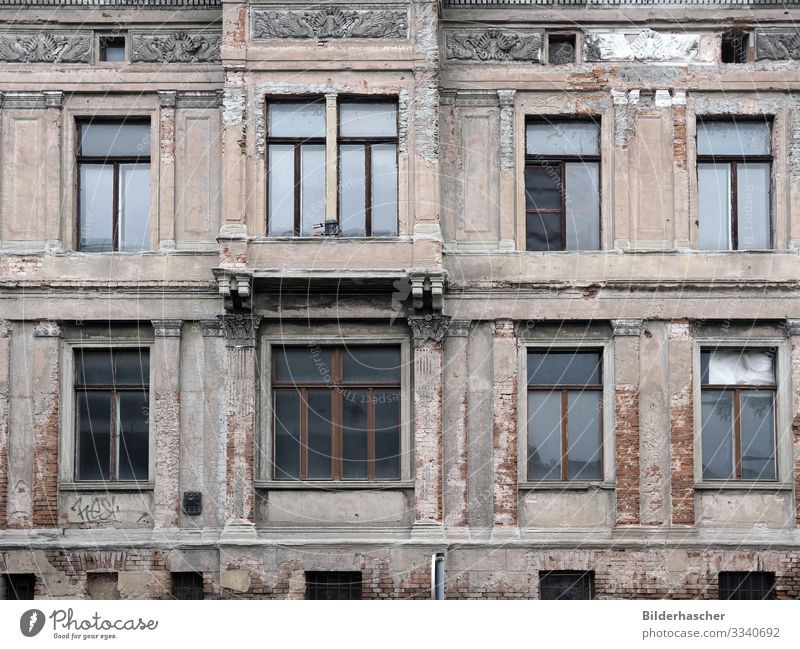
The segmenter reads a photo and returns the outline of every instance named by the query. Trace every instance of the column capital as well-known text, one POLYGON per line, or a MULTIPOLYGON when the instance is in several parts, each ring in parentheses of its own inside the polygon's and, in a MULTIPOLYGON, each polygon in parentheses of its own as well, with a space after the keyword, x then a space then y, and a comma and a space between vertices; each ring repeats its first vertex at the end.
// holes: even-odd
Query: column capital
POLYGON ((54 321, 39 321, 34 327, 33 333, 34 337, 61 337, 61 328, 59 323, 54 321))
POLYGON ((183 320, 155 320, 151 321, 154 329, 154 337, 180 337, 183 323, 183 320))
POLYGON ((239 314, 228 315, 220 316, 226 341, 226 346, 231 347, 256 347, 256 336, 262 316, 239 314))
POLYGON ((6 320, 0 320, 0 338, 5 338, 10 337, 13 330, 14 326, 13 322, 6 320))
POLYGON ((787 337, 800 336, 800 319, 787 319, 785 322, 785 330, 787 337))
POLYGON ((201 320, 200 324, 202 328, 203 337, 222 337, 224 334, 221 320, 216 319, 210 320, 201 320))
POLYGON ((408 317, 408 322, 412 332, 414 347, 423 347, 430 341, 437 344, 441 343, 447 330, 450 320, 450 316, 428 314, 408 317))
POLYGON ((162 108, 175 108, 177 103, 177 91, 173 90, 167 90, 163 91, 158 91, 159 105, 162 108))
POLYGON ((641 333, 643 319, 633 319, 627 318, 625 319, 615 319, 611 320, 611 325, 613 330, 612 334, 614 337, 621 336, 633 336, 638 337, 641 333))
POLYGON ((497 90, 498 102, 501 107, 513 107, 516 93, 516 90, 512 89, 506 89, 502 90, 497 90))
POLYGON ((470 320, 458 319, 460 320, 450 320, 446 330, 446 335, 449 337, 467 337, 469 334, 469 329, 471 324, 470 320))

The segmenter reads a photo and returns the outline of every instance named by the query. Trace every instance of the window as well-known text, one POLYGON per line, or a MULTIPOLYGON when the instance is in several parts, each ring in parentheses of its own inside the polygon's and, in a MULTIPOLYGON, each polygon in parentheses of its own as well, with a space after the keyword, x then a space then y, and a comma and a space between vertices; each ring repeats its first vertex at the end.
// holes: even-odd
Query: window
POLYGON ((126 60, 125 51, 125 36, 101 36, 99 42, 99 60, 102 62, 123 62, 126 60))
POLYGON ((395 103, 355 102, 342 102, 339 109, 339 184, 341 233, 345 236, 388 236, 397 234, 397 111, 395 103))
POLYGON ((539 596, 541 600, 588 600, 593 598, 594 590, 594 573, 590 571, 539 571, 539 596))
POLYGON ((719 600, 763 600, 774 599, 774 590, 775 574, 770 572, 719 572, 719 600))
POLYGON ((401 368, 399 347, 355 346, 351 347, 274 347, 272 368, 274 452, 274 478, 282 480, 395 480, 400 478, 401 368))
POLYGON ((697 145, 700 248, 709 250, 771 249, 770 189, 771 175, 771 128, 767 122, 725 121, 700 120, 697 125, 697 145))
POLYGON ((566 64, 571 64, 575 62, 576 46, 576 36, 573 34, 553 34, 548 37, 548 63, 557 65, 566 64))
POLYGON ((362 572, 335 572, 307 571, 305 575, 306 583, 306 599, 311 600, 360 600, 362 593, 362 572))
POLYGON ((601 451, 602 443, 602 351, 582 349, 578 351, 529 351, 527 355, 527 377, 528 391, 527 400, 527 476, 529 481, 556 480, 600 480, 602 475, 601 451))
POLYGON ((35 592, 35 574, 7 574, 5 577, 5 599, 10 600, 33 600, 35 592))
POLYGON ((270 236, 310 236, 339 234, 350 237, 396 236, 398 229, 398 172, 397 168, 398 134, 396 101, 376 100, 365 101, 339 100, 334 112, 321 98, 312 100, 272 100, 267 105, 268 145, 267 199, 268 207, 268 232, 270 236), (332 164, 338 169, 338 181, 335 187, 328 187, 327 181, 332 164), (337 221, 331 221, 328 200, 338 207, 337 221), (337 129, 328 129, 329 119, 331 124, 338 120, 337 129), (336 151, 336 159, 329 159, 328 151, 336 151))
POLYGON ((87 573, 87 593, 92 600, 115 600, 119 599, 118 580, 118 574, 114 572, 107 573, 87 573))
POLYGON ((149 476, 149 352, 145 349, 80 349, 75 351, 76 457, 76 480, 146 481, 149 476))
POLYGON ((776 480, 775 397, 776 389, 775 380, 774 353, 769 350, 749 350, 728 349, 701 351, 702 476, 704 480, 776 480))
POLYGON ((735 63, 739 64, 748 62, 749 38, 747 33, 738 31, 731 31, 723 34, 721 41, 721 59, 722 63, 735 63))
POLYGON ((175 600, 204 600, 203 585, 203 574, 195 572, 171 572, 172 582, 172 595, 175 600))
POLYGON ((526 250, 533 251, 596 250, 600 247, 599 198, 599 166, 600 162, 599 125, 593 121, 532 121, 527 124, 526 137, 525 189, 526 195, 526 250))
POLYGON ((78 123, 79 145, 78 157, 79 249, 86 252, 129 251, 141 251, 149 248, 150 182, 150 121, 121 121, 94 121, 78 123))

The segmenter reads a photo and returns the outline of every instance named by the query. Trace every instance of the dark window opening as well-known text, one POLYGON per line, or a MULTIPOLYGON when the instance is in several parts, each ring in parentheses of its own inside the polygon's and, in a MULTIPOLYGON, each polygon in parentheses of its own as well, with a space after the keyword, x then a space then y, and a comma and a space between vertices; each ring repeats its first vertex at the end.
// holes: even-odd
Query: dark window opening
POLYGON ((35 593, 35 574, 7 574, 5 577, 5 599, 10 600, 33 600, 35 593))
POLYGON ((306 587, 306 599, 311 600, 360 600, 362 596, 362 572, 337 572, 305 571, 306 587))
POLYGON ((575 63, 576 47, 576 39, 575 35, 563 34, 565 35, 550 35, 548 39, 548 63, 558 65, 575 63))
POLYGON ((594 595, 594 571, 540 571, 539 576, 539 595, 541 600, 591 600, 594 595))
POLYGON ((126 44, 124 36, 105 36, 100 38, 100 46, 99 51, 100 57, 100 61, 105 62, 122 62, 126 60, 125 46, 126 44))
POLYGON ((747 33, 741 32, 728 32, 722 35, 721 59, 723 63, 734 63, 739 64, 748 62, 748 55, 749 37, 747 33))
POLYGON ((203 574, 195 572, 174 572, 171 574, 172 582, 172 595, 175 600, 204 600, 203 581, 203 574))
POLYGON ((775 598, 775 574, 771 572, 719 572, 719 600, 767 600, 775 598))

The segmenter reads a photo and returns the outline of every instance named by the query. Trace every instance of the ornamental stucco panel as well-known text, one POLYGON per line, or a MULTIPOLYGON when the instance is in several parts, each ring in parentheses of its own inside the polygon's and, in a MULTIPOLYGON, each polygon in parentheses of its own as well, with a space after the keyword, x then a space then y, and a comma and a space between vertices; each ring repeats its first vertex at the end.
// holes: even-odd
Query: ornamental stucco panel
POLYGON ((504 62, 513 61, 538 63, 542 61, 543 31, 517 31, 494 29, 485 30, 450 30, 445 32, 445 47, 447 60, 486 62, 504 62))
POLYGON ((640 31, 585 31, 584 57, 588 61, 628 61, 651 62, 693 62, 705 59, 705 52, 701 57, 701 38, 699 34, 681 33, 662 33, 647 28, 640 31))
POLYGON ((0 62, 29 63, 92 63, 92 33, 62 33, 51 31, 27 32, 7 32, 0 34, 0 62))
POLYGON ((252 39, 334 39, 357 38, 382 38, 403 39, 408 37, 408 17, 407 10, 403 8, 391 7, 380 9, 345 9, 336 7, 302 9, 274 9, 254 8, 251 13, 252 39))

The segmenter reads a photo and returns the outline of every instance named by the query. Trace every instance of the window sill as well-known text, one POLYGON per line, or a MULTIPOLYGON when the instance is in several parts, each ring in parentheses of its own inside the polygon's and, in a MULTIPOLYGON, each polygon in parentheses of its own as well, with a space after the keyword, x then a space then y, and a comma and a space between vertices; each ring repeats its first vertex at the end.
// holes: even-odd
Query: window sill
POLYGON ((601 490, 615 490, 615 484, 599 481, 541 481, 539 482, 522 482, 518 484, 518 490, 543 491, 578 491, 601 490))
POLYGON ((757 481, 728 481, 710 482, 703 482, 695 483, 694 489, 700 491, 780 491, 792 491, 794 487, 791 483, 757 481))
POLYGON ((117 481, 87 481, 83 482, 63 482, 59 484, 59 491, 64 492, 101 491, 152 491, 154 488, 154 483, 150 481, 138 482, 133 481, 129 482, 117 481))
POLYGON ((362 237, 334 236, 262 236, 252 237, 248 240, 253 243, 282 242, 328 242, 355 243, 378 242, 410 242, 412 237, 405 235, 395 235, 362 237))
POLYGON ((401 490, 414 488, 414 481, 410 480, 386 481, 311 481, 289 480, 256 480, 255 485, 256 489, 271 490, 320 490, 329 491, 352 490, 401 490))

